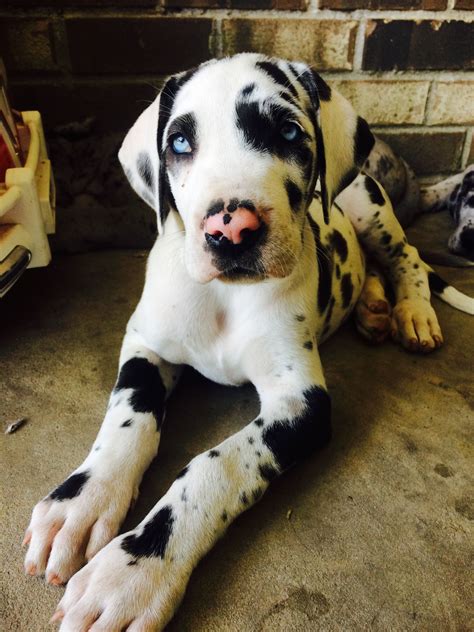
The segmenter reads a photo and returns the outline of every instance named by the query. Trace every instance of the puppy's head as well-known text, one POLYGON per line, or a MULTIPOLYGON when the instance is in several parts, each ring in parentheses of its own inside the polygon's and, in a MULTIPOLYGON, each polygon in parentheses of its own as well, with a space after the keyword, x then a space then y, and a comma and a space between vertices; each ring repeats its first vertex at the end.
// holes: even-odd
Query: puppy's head
POLYGON ((474 261, 474 167, 470 167, 465 171, 460 183, 455 187, 447 201, 447 207, 452 217, 456 224, 456 229, 451 235, 448 242, 448 247, 452 253, 465 257, 471 261, 474 261))
POLYGON ((320 179, 323 208, 326 221, 334 197, 354 179, 369 153, 374 141, 365 121, 356 115, 347 101, 333 90, 307 65, 271 59, 255 54, 242 55, 206 63, 195 69, 169 78, 158 97, 142 114, 127 135, 119 152, 119 159, 132 186, 143 199, 157 211, 159 232, 163 232, 169 211, 179 213, 185 228, 185 261, 189 274, 201 283, 217 278, 228 281, 284 277, 291 273, 301 254, 306 211, 313 197, 316 181, 320 179))

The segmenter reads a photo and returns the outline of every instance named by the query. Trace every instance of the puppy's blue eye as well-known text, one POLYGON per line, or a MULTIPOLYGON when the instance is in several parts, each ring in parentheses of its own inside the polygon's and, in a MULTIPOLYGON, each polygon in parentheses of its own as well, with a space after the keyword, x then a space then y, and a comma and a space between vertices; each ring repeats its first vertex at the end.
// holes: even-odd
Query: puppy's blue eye
POLYGON ((280 132, 282 136, 285 140, 291 142, 296 141, 300 139, 302 135, 302 131, 300 127, 295 123, 291 122, 287 122, 282 125, 280 132))
POLYGON ((174 153, 179 154, 188 154, 192 152, 192 149, 187 139, 181 134, 178 134, 171 138, 171 146, 174 153))

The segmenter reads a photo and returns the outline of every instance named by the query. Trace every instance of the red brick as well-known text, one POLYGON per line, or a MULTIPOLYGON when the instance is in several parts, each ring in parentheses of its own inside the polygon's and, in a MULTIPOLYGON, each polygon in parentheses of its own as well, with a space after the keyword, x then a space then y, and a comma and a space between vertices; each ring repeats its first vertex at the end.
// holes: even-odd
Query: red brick
POLYGON ((455 9, 474 10, 474 0, 455 0, 455 4, 454 7, 455 9))
POLYGON ((412 132, 396 131, 390 132, 383 130, 378 130, 376 135, 386 142, 409 163, 417 175, 424 175, 454 172, 460 169, 462 151, 466 133, 461 131, 447 132, 412 132))
POLYGON ((306 10, 309 0, 161 0, 162 6, 169 8, 207 8, 211 9, 215 8, 228 9, 253 10, 266 10, 270 9, 281 10, 306 10))
POLYGON ((443 10, 447 8, 447 0, 320 0, 320 4, 321 8, 326 8, 338 10, 351 10, 358 9, 381 10, 443 10))
POLYGON ((159 0, 3 0, 2 7, 14 9, 21 7, 31 7, 40 8, 45 7, 47 8, 52 7, 57 9, 66 8, 73 8, 75 9, 87 7, 128 7, 132 8, 139 7, 156 7, 159 0))
POLYGON ((18 73, 33 71, 38 72, 53 72, 59 70, 55 57, 53 43, 53 34, 51 24, 47 19, 4 18, 0 22, 0 54, 10 75, 18 73))
POLYGON ((352 63, 357 22, 352 20, 330 20, 279 18, 235 18, 223 20, 222 25, 224 54, 228 55, 248 51, 260 52, 268 55, 304 61, 315 65, 322 70, 352 70, 352 63))
POLYGON ((37 109, 41 111, 45 127, 49 129, 57 125, 68 123, 72 121, 81 121, 89 117, 95 118, 95 131, 121 131, 129 128, 139 115, 154 98, 158 91, 161 82, 157 80, 155 88, 144 82, 136 82, 130 83, 105 81, 77 83, 66 85, 59 82, 48 84, 20 83, 11 82, 10 89, 13 104, 16 109, 23 110, 37 109))
POLYGON ((466 70, 474 68, 474 23, 459 21, 427 21, 396 20, 390 21, 375 20, 369 22, 367 26, 366 41, 363 63, 363 68, 368 70, 417 69, 459 69, 466 70))
POLYGON ((158 17, 140 18, 74 18, 66 20, 66 29, 69 42, 70 55, 73 73, 82 74, 130 73, 137 74, 167 74, 187 69, 212 57, 209 48, 212 25, 212 20, 204 18, 158 17))

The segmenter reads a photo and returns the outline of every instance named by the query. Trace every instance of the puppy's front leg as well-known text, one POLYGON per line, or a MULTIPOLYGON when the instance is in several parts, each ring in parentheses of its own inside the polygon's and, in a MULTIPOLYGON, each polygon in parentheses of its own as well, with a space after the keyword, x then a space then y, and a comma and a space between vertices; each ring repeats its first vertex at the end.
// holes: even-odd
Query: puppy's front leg
POLYGON ((31 575, 46 574, 47 581, 54 584, 65 583, 78 568, 116 535, 131 503, 136 498, 142 476, 157 452, 166 399, 177 378, 180 368, 167 364, 145 346, 140 336, 132 330, 124 338, 121 354, 119 375, 102 426, 91 450, 83 463, 61 484, 36 505, 23 542, 29 546, 25 561, 26 572, 31 575))
POLYGON ((136 529, 116 538, 93 558, 88 565, 72 578, 54 617, 62 620, 61 632, 88 629, 92 632, 125 629, 129 632, 161 630, 170 619, 182 598, 192 570, 235 518, 260 498, 273 478, 320 446, 327 442, 330 436, 330 402, 325 386, 316 350, 305 350, 304 365, 312 358, 311 366, 299 370, 290 363, 273 370, 271 376, 260 376, 256 383, 262 403, 260 416, 242 430, 207 452, 195 457, 179 475, 167 493, 136 529))

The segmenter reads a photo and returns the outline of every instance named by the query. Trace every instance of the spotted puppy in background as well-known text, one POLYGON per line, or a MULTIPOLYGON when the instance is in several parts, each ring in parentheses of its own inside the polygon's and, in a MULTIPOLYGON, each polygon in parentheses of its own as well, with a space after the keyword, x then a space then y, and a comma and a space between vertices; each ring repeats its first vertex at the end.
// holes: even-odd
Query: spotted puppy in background
POLYGON ((456 226, 448 241, 448 247, 451 253, 466 258, 470 265, 474 265, 474 165, 469 165, 463 172, 450 177, 421 191, 420 202, 420 208, 422 212, 436 212, 447 209, 456 226))
POLYGON ((411 350, 430 351, 442 345, 442 335, 430 301, 430 274, 434 291, 472 314, 474 301, 442 285, 407 242, 386 195, 374 179, 359 173, 373 146, 373 137, 365 121, 307 65, 246 54, 204 64, 193 70, 169 78, 156 100, 142 113, 126 137, 118 155, 132 187, 158 214, 159 235, 149 257, 143 294, 129 322, 120 355, 118 378, 100 431, 88 456, 68 479, 36 505, 26 535, 26 573, 45 576, 50 584, 70 583, 52 620, 61 621, 61 631, 161 631, 179 605, 193 569, 237 516, 256 502, 277 476, 327 442, 331 435, 331 406, 317 347, 356 309, 360 330, 376 339, 392 330, 400 343, 411 350), (184 365, 190 365, 212 380, 229 386, 253 382, 260 396, 261 412, 237 433, 190 462, 145 519, 132 531, 116 536, 145 471, 157 453, 166 404, 184 365), (391 316, 379 270, 386 272, 394 287, 396 302, 391 316), (364 249, 372 259, 367 276, 364 249))

